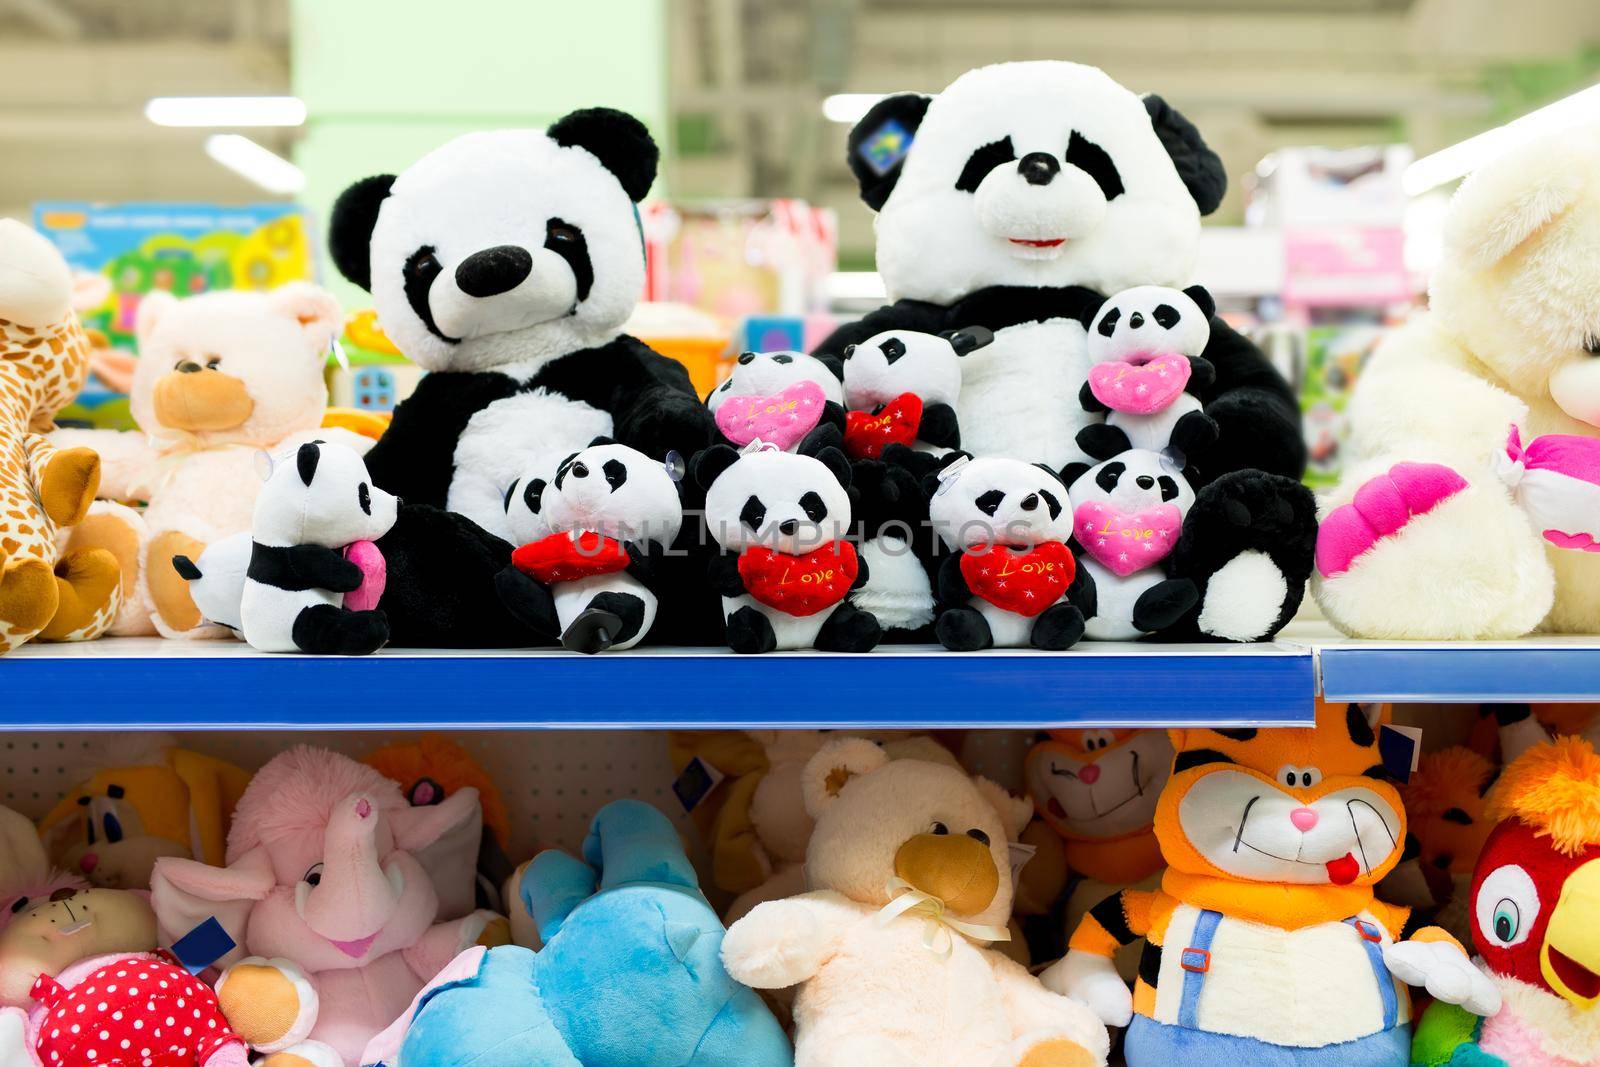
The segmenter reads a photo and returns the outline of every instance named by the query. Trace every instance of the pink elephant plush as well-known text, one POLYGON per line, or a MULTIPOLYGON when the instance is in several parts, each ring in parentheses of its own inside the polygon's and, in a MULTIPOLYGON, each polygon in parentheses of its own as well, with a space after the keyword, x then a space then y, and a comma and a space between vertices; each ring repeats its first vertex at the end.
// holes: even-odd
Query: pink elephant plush
POLYGON ((162 858, 154 868, 152 891, 163 944, 168 944, 215 916, 237 945, 221 959, 217 993, 229 1023, 272 1063, 312 1064, 316 1067, 355 1067, 366 1042, 404 1012, 421 987, 461 951, 478 942, 496 916, 482 911, 446 924, 436 924, 439 901, 432 881, 414 855, 477 812, 477 790, 463 789, 433 807, 410 807, 397 784, 367 766, 326 750, 298 746, 274 758, 255 777, 236 808, 223 869, 182 858, 162 858))

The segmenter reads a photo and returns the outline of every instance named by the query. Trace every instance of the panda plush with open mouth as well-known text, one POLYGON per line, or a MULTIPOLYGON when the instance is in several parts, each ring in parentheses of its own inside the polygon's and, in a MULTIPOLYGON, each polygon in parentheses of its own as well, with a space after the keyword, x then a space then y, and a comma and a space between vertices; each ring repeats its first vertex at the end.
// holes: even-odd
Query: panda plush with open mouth
POLYGON ((643 291, 644 250, 636 206, 657 173, 658 149, 639 120, 616 110, 599 108, 574 111, 546 129, 474 132, 447 142, 398 175, 369 177, 344 190, 332 212, 329 241, 333 261, 348 279, 370 292, 384 330, 406 356, 429 372, 394 414, 391 426, 366 457, 375 484, 405 501, 385 549, 393 567, 386 603, 398 643, 431 646, 528 645, 539 641, 501 604, 494 582, 511 556, 505 491, 530 470, 553 469, 561 459, 603 435, 660 460, 672 450, 688 456, 712 442, 715 426, 682 367, 620 331, 643 291))
MULTIPOLYGON (((936 333, 980 325, 994 333, 993 342, 963 357, 957 411, 963 451, 1045 464, 1053 470, 1100 459, 1079 447, 1079 431, 1105 421, 1080 403, 1090 364, 1087 323, 1110 295, 1138 286, 1185 287, 1197 263, 1201 217, 1219 207, 1227 185, 1222 163, 1190 121, 1158 95, 1139 96, 1094 67, 1058 60, 996 64, 967 72, 936 96, 900 92, 880 100, 851 130, 846 151, 864 201, 876 211, 876 262, 892 303, 840 328, 816 350, 830 356, 892 329, 936 333)), ((1192 474, 1200 512, 1273 525, 1275 542, 1299 553, 1305 530, 1276 530, 1279 513, 1315 531, 1313 498, 1299 482, 1306 460, 1297 399, 1290 387, 1248 340, 1214 316, 1201 356, 1215 371, 1214 381, 1194 394, 1218 435, 1192 474)), ((1192 639, 1257 640, 1270 636, 1281 605, 1273 590, 1284 585, 1302 597, 1299 560, 1270 581, 1255 561, 1229 569, 1238 539, 1229 537, 1207 553, 1201 601, 1177 627, 1192 639), (1212 597, 1229 605, 1206 611, 1212 597)), ((897 628, 933 601, 932 587, 887 589, 869 582, 856 599, 904 607, 883 624, 897 628)))
POLYGON ((504 500, 518 548, 512 554, 511 566, 499 579, 507 605, 537 628, 558 634, 564 648, 585 653, 626 650, 638 644, 649 632, 657 616, 656 562, 678 536, 684 515, 673 470, 637 450, 601 438, 563 460, 550 478, 532 477, 514 482, 504 500), (528 578, 544 588, 529 588, 528 578))
POLYGON ((851 528, 850 463, 841 451, 825 446, 813 456, 785 452, 757 440, 741 452, 721 443, 695 457, 693 475, 705 493, 704 519, 709 536, 722 551, 710 561, 709 575, 712 588, 722 596, 728 646, 736 652, 753 653, 811 648, 835 652, 868 652, 880 642, 881 628, 875 616, 848 603, 847 594, 866 580, 870 571, 846 536, 851 528))

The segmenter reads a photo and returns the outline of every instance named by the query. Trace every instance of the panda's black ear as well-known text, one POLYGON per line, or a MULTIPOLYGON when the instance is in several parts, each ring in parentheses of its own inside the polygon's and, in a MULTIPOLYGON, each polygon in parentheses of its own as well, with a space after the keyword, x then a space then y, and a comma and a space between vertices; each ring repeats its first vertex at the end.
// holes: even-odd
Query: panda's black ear
POLYGON ((1090 464, 1082 462, 1073 462, 1065 465, 1058 474, 1063 484, 1069 488, 1086 472, 1092 469, 1090 464))
POLYGON ((395 176, 386 174, 369 177, 356 182, 343 191, 337 199, 331 213, 328 242, 330 256, 340 273, 351 282, 367 292, 371 289, 370 247, 372 235, 384 200, 390 195, 395 176))
POLYGON ((895 186, 916 133, 932 100, 930 96, 914 93, 901 93, 884 97, 852 128, 848 138, 848 164, 858 181, 861 198, 875 211, 881 209, 895 186))
POLYGON ((1111 298, 1097 295, 1094 299, 1089 300, 1079 307, 1076 318, 1083 326, 1086 331, 1090 330, 1096 317, 1111 298))
POLYGON ((843 362, 839 357, 830 354, 826 355, 819 354, 814 357, 836 378, 842 381, 843 377, 843 362))
POLYGON ((969 326, 945 335, 958 356, 964 356, 993 342, 994 338, 993 332, 983 326, 969 326))
POLYGON ((1046 472, 1054 479, 1060 481, 1062 477, 1061 473, 1047 464, 1042 462, 1033 464, 1038 468, 1046 472))
POLYGON ((709 490, 715 480, 739 459, 739 452, 729 445, 723 444, 716 444, 696 454, 691 463, 692 475, 699 486, 703 489, 709 490))
POLYGON ((930 498, 936 493, 942 483, 941 475, 951 466, 961 460, 969 460, 973 458, 972 454, 958 449, 954 449, 939 457, 935 463, 922 478, 922 488, 926 496, 930 498))
POLYGON ((1185 288, 1183 292, 1193 300, 1203 313, 1208 321, 1216 314, 1216 307, 1215 300, 1206 288, 1200 285, 1193 285, 1185 288))
POLYGON ((843 488, 849 489, 852 481, 852 472, 849 460, 841 450, 830 446, 822 448, 816 452, 814 458, 826 466, 843 488))
POLYGON ((593 438, 586 447, 592 448, 599 446, 613 445, 617 443, 612 437, 601 435, 593 438))
POLYGON ((1205 142, 1197 128, 1187 118, 1157 95, 1149 94, 1142 99, 1157 135, 1173 162, 1180 178, 1196 202, 1202 215, 1209 215, 1217 209, 1226 193, 1227 181, 1225 169, 1219 157, 1205 142))
POLYGON ((297 471, 303 483, 308 487, 312 484, 320 459, 320 444, 316 442, 310 442, 299 446, 296 457, 297 471))
POLYGON ((628 113, 608 108, 588 108, 571 112, 548 128, 547 135, 556 143, 564 147, 581 147, 596 157, 618 180, 629 197, 636 202, 644 197, 655 180, 659 159, 659 149, 644 124, 628 113))

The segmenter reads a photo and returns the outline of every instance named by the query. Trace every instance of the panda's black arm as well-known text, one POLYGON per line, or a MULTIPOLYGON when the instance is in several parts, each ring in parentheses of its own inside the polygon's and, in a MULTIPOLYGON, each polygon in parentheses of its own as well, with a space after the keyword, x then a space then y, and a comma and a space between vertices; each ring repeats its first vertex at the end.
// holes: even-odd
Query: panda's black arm
POLYGON ((336 550, 317 545, 267 546, 258 543, 254 545, 248 571, 249 579, 278 588, 296 591, 318 589, 347 594, 359 588, 365 578, 361 569, 336 550))
POLYGON ((846 426, 846 411, 842 405, 830 400, 825 403, 823 413, 819 421, 819 425, 832 425, 842 432, 846 426))
POLYGON ((857 575, 850 587, 850 593, 865 586, 870 579, 870 570, 867 561, 858 553, 856 557, 857 563, 857 575))
POLYGON ((1089 383, 1086 381, 1080 390, 1079 401, 1084 411, 1091 413, 1108 413, 1111 409, 1095 396, 1089 383))
POLYGON ((972 594, 963 574, 960 565, 965 552, 957 550, 947 555, 939 566, 937 577, 937 599, 943 606, 964 606, 971 598, 972 594))
POLYGON ((630 562, 626 569, 626 573, 648 587, 653 587, 657 574, 656 568, 659 560, 666 552, 665 547, 653 541, 623 543, 630 562))
POLYGON ((471 417, 491 403, 517 393, 517 382, 499 373, 432 372, 423 377, 412 394, 395 409, 390 426, 364 457, 374 485, 400 497, 408 503, 444 507, 453 473, 455 446, 471 417))
POLYGON ((841 325, 814 350, 813 355, 842 358, 847 347, 889 330, 905 330, 930 333, 936 333, 945 327, 945 307, 927 302, 912 300, 901 300, 893 304, 883 306, 869 313, 858 321, 841 325))
POLYGON ((957 415, 951 404, 937 403, 924 408, 917 434, 922 441, 934 446, 953 449, 960 448, 960 431, 957 415))
POLYGON ((735 597, 744 595, 747 591, 738 569, 739 556, 735 553, 723 552, 712 557, 708 562, 708 580, 713 590, 718 594, 725 597, 735 597))
POLYGON ((1067 598, 1070 603, 1079 608, 1085 619, 1093 619, 1098 611, 1097 588, 1093 577, 1081 563, 1076 567, 1074 578, 1067 591, 1067 598))
POLYGON ((1202 398, 1206 412, 1219 426, 1219 439, 1205 456, 1203 479, 1206 483, 1226 472, 1252 468, 1297 479, 1304 473, 1307 455, 1298 403, 1290 386, 1253 343, 1218 318, 1212 318, 1210 340, 1202 356, 1216 368, 1216 383, 1202 398))
POLYGON ((693 389, 687 372, 681 364, 657 353, 637 339, 624 335, 603 348, 608 354, 602 375, 611 392, 604 405, 613 414, 615 440, 657 458, 662 458, 674 450, 686 459, 715 441, 715 420, 693 389))

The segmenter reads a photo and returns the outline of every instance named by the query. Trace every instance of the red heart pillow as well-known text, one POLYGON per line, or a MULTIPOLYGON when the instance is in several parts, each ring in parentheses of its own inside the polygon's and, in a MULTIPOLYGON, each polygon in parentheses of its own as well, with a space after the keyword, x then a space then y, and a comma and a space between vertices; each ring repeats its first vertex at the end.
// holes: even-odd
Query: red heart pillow
POLYGON ((1055 541, 1020 549, 1004 546, 985 546, 969 550, 961 556, 960 570, 973 594, 1002 609, 1028 617, 1035 617, 1061 599, 1072 582, 1077 568, 1074 558, 1066 543, 1055 541))
POLYGON ((793 616, 806 617, 837 604, 848 593, 858 574, 858 561, 854 545, 844 541, 834 541, 803 555, 792 555, 777 552, 763 546, 748 548, 739 558, 738 571, 750 595, 764 605, 793 616))

